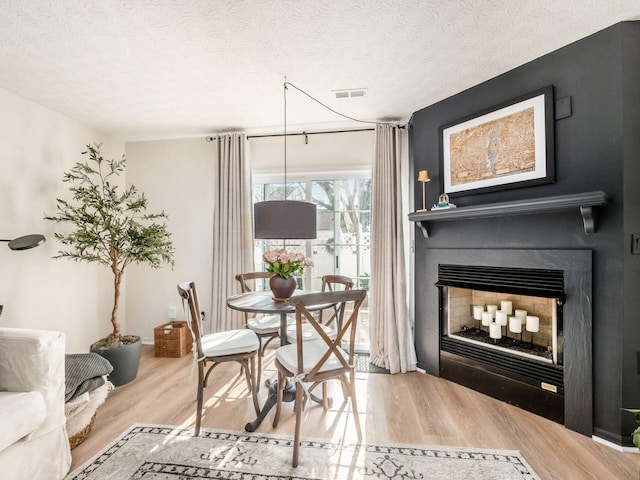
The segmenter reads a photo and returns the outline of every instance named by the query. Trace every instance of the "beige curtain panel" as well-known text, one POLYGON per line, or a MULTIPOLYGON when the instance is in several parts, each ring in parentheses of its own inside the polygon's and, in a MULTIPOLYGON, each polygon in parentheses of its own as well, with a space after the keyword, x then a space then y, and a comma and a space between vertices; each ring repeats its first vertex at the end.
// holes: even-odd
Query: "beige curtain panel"
POLYGON ((226 300, 229 296, 239 293, 234 276, 239 273, 253 271, 253 227, 251 171, 248 149, 248 143, 244 134, 232 133, 217 136, 213 142, 215 149, 215 190, 213 246, 212 295, 212 316, 210 324, 213 332, 242 328, 244 324, 244 316, 241 312, 233 311, 226 306, 226 300))
POLYGON ((401 151, 402 143, 399 135, 407 135, 391 125, 376 125, 375 150, 372 179, 371 230, 371 250, 372 254, 370 302, 370 361, 375 365, 388 369, 392 373, 406 372, 416 369, 416 356, 410 319, 408 314, 407 283, 404 244, 402 197, 401 192, 401 154, 407 154, 401 151))

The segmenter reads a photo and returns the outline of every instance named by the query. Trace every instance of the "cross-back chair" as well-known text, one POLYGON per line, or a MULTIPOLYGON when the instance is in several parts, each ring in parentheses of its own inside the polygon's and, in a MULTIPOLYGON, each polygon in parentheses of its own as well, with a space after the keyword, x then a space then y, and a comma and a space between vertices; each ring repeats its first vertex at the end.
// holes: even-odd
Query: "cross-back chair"
MULTIPOLYGON (((286 379, 290 379, 295 385, 295 432, 292 464, 295 468, 298 464, 302 415, 306 401, 317 386, 321 385, 325 386, 328 380, 340 379, 345 396, 350 398, 354 420, 358 437, 361 441, 361 431, 357 407, 355 384, 354 347, 359 310, 366 297, 366 290, 352 290, 317 293, 295 296, 289 300, 296 306, 295 326, 298 331, 297 342, 279 347, 276 352, 275 364, 278 371, 278 386, 276 409, 273 426, 277 426, 281 411, 283 393, 282 389, 286 384, 286 379), (340 305, 344 309, 346 304, 353 305, 351 313, 333 339, 328 336, 315 316, 307 309, 312 306, 327 303, 340 305), (318 339, 304 341, 302 335, 302 323, 304 319, 318 333, 318 339), (340 346, 347 337, 349 346, 347 352, 340 346)), ((323 408, 327 408, 325 388, 323 408)))
MULTIPOLYGON (((343 275, 324 275, 322 278, 322 284, 321 291, 324 292, 329 291, 350 290, 353 288, 354 284, 351 278, 343 275)), ((331 326, 335 321, 337 330, 340 329, 342 322, 342 317, 344 314, 344 309, 340 310, 337 305, 334 305, 328 309, 334 311, 327 320, 323 320, 324 313, 326 309, 319 312, 321 323, 331 326)))
MULTIPOLYGON (((334 304, 327 308, 319 311, 317 315, 324 331, 326 332, 328 336, 334 338, 341 326, 344 313, 344 309, 338 304, 334 304)), ((353 288, 353 282, 349 277, 341 275, 326 275, 322 277, 322 283, 321 292, 329 291, 350 290, 353 288)), ((302 329, 303 339, 307 341, 317 339, 318 335, 315 329, 304 323, 302 329)), ((287 330, 287 339, 289 343, 295 343, 297 335, 295 325, 290 325, 287 330)))
POLYGON ((215 367, 222 363, 233 361, 240 363, 250 392, 252 396, 256 415, 260 412, 257 393, 255 370, 255 358, 259 349, 259 341, 257 336, 253 331, 246 329, 231 330, 203 335, 203 329, 195 282, 183 282, 177 286, 178 292, 182 299, 188 303, 187 319, 194 343, 194 362, 197 363, 198 376, 195 436, 199 435, 201 425, 204 389, 207 385, 209 376, 215 367))
MULTIPOLYGON (((280 336, 280 315, 268 315, 251 313, 245 312, 245 321, 246 327, 257 334, 260 344, 258 355, 258 382, 257 389, 260 389, 262 366, 262 360, 265 350, 269 343, 280 336)), ((274 274, 267 272, 249 272, 235 275, 235 279, 239 282, 241 289, 241 293, 245 293, 255 291, 256 282, 270 278, 274 274)), ((293 318, 288 318, 289 322, 293 324, 293 318)))

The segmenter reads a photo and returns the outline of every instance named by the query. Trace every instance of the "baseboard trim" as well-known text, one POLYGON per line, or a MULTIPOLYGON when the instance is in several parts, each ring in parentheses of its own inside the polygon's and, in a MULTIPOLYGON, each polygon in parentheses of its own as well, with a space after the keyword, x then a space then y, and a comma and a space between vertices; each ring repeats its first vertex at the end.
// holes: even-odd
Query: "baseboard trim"
POLYGON ((640 449, 636 447, 631 447, 619 445, 595 435, 593 435, 592 438, 595 442, 599 443, 620 452, 627 453, 638 454, 640 453, 640 449))

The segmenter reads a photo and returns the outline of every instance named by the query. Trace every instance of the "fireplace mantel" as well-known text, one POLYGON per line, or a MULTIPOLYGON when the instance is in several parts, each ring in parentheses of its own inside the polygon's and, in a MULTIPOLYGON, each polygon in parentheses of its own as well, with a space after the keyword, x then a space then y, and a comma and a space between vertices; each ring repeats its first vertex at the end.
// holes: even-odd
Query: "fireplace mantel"
POLYGON ((521 215, 550 213, 578 209, 582 217, 585 234, 596 232, 595 219, 593 208, 606 205, 608 196, 604 191, 594 191, 581 193, 514 201, 487 204, 421 212, 409 213, 409 220, 415 222, 421 229, 425 238, 428 238, 428 222, 447 221, 521 215))

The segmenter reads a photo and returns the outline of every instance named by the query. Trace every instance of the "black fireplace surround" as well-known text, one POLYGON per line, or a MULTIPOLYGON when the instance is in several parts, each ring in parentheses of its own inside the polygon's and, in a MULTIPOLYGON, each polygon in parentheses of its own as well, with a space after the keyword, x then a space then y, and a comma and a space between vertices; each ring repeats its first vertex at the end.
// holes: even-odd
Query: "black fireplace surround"
POLYGON ((416 344, 420 367, 430 373, 444 377, 556 421, 575 431, 589 435, 592 431, 592 294, 591 290, 592 252, 588 250, 457 249, 426 249, 425 254, 425 284, 417 288, 421 293, 416 299, 418 309, 427 314, 416 322, 416 344), (444 334, 441 322, 444 306, 443 296, 449 286, 527 295, 552 297, 558 299, 563 328, 563 364, 546 364, 507 353, 480 349, 444 334), (507 281, 496 281, 496 277, 485 282, 478 273, 492 271, 508 272, 527 268, 532 272, 562 272, 562 276, 553 273, 555 285, 511 281, 506 274, 497 276, 507 281), (461 279, 459 273, 466 271, 476 274, 473 280, 461 279), (557 278, 563 278, 562 285, 558 285, 557 278), (438 273, 446 266, 444 275, 438 273))

